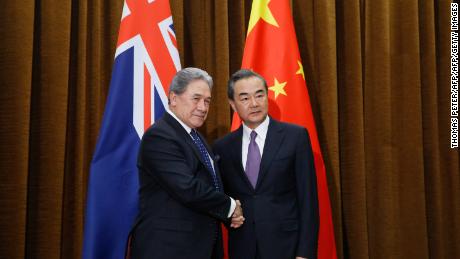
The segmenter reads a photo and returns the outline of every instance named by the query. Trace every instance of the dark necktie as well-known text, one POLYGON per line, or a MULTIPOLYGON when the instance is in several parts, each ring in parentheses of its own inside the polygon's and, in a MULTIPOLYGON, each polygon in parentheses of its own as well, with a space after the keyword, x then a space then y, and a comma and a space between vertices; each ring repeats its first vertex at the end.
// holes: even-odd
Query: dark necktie
POLYGON ((193 140, 195 145, 196 145, 205 164, 208 169, 211 173, 214 185, 214 186, 218 191, 220 189, 219 186, 215 172, 212 167, 208 152, 207 151, 202 141, 198 135, 196 131, 197 130, 192 129, 190 134, 191 134, 193 140))
POLYGON ((255 188, 257 181, 260 167, 261 157, 260 151, 258 146, 255 140, 258 134, 254 131, 252 131, 250 135, 250 142, 248 147, 248 151, 246 163, 246 168, 245 168, 247 176, 253 187, 255 188))

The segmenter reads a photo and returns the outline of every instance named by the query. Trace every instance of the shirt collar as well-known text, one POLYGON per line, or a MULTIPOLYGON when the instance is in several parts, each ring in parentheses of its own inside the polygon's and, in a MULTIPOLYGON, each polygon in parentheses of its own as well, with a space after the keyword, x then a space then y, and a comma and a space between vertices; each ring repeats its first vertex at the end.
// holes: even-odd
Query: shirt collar
POLYGON ((266 116, 266 119, 258 126, 254 129, 252 129, 247 126, 243 123, 243 131, 244 135, 249 136, 250 136, 250 133, 254 130, 257 134, 263 140, 265 140, 267 134, 270 118, 269 120, 269 116, 266 116))
POLYGON ((171 110, 167 109, 166 108, 166 112, 167 112, 174 118, 179 122, 189 135, 191 132, 192 128, 191 128, 188 126, 175 115, 171 110))

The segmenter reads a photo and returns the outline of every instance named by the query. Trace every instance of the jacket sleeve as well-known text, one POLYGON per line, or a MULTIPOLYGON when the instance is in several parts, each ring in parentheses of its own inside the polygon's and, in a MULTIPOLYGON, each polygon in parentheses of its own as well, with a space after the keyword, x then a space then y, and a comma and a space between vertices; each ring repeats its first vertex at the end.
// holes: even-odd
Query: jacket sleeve
MULTIPOLYGON (((221 180, 222 178, 222 186, 224 193, 225 191, 225 185, 223 181, 222 174, 223 173, 225 172, 225 168, 222 167, 222 163, 221 158, 222 160, 223 155, 221 152, 220 146, 221 146, 219 141, 217 141, 213 144, 212 148, 213 154, 214 152, 215 157, 217 157, 215 165, 218 169, 220 175, 219 176, 221 180)), ((228 229, 230 228, 231 222, 231 217, 224 221, 223 220, 223 225, 228 229)))
POLYGON ((299 134, 296 149, 296 163, 295 168, 296 172, 297 194, 297 199, 299 203, 299 227, 300 225, 297 251, 297 255, 311 259, 317 258, 318 230, 319 232, 319 214, 317 190, 316 174, 314 162, 314 158, 311 146, 309 135, 307 129, 302 129, 299 134))
POLYGON ((197 172, 193 170, 187 162, 183 147, 178 141, 163 134, 145 134, 141 144, 139 155, 138 164, 139 168, 144 171, 152 177, 173 197, 185 205, 193 209, 210 215, 223 221, 227 220, 230 204, 230 198, 222 192, 217 192, 213 186, 196 177, 197 172))

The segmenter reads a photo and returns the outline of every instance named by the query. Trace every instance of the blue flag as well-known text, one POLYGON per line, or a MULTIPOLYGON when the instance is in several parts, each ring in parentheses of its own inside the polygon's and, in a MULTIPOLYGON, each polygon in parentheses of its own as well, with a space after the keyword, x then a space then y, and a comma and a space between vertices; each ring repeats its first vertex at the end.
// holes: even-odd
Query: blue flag
POLYGON ((90 170, 85 221, 83 251, 83 258, 88 259, 105 258, 116 259, 124 257, 128 235, 138 211, 138 174, 136 165, 138 149, 142 135, 148 127, 161 117, 167 106, 167 95, 172 78, 180 68, 180 61, 173 26, 170 8, 168 0, 126 0, 124 5, 112 74, 111 83, 99 136, 90 170))

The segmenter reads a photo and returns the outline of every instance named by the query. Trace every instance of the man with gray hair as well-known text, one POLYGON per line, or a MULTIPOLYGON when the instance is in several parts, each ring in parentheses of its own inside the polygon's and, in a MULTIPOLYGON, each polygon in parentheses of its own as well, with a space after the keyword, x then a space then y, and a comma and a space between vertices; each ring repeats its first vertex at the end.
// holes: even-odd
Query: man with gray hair
POLYGON ((219 166, 221 170, 223 183, 228 194, 243 201, 245 217, 252 224, 244 224, 241 228, 229 230, 229 259, 313 259, 317 258, 317 252, 319 221, 319 213, 314 158, 308 131, 304 128, 296 125, 278 121, 268 115, 269 103, 267 84, 263 77, 251 70, 241 69, 231 76, 228 83, 228 97, 230 105, 243 122, 239 128, 215 142, 213 151, 220 156, 219 166))
POLYGON ((199 259, 214 258, 223 258, 223 253, 219 222, 228 222, 233 227, 240 227, 244 221, 240 203, 223 193, 221 178, 217 167, 214 163, 214 155, 204 139, 196 130, 206 119, 211 99, 212 78, 203 70, 196 68, 185 68, 177 73, 171 83, 169 93, 169 108, 162 118, 146 131, 142 139, 138 159, 140 188, 139 193, 140 204, 139 213, 135 224, 131 232, 131 258, 193 258, 199 259))

